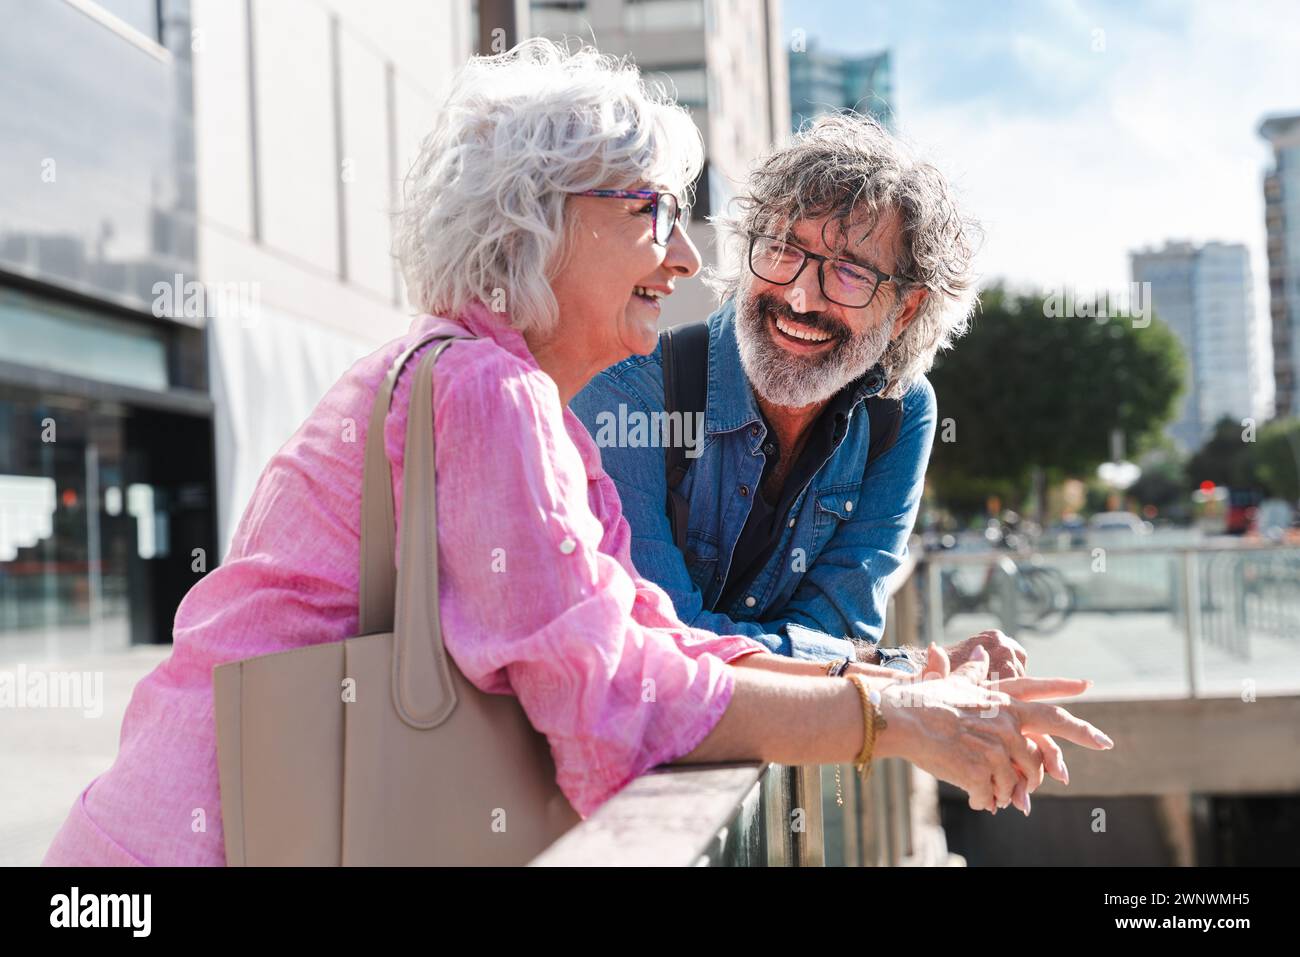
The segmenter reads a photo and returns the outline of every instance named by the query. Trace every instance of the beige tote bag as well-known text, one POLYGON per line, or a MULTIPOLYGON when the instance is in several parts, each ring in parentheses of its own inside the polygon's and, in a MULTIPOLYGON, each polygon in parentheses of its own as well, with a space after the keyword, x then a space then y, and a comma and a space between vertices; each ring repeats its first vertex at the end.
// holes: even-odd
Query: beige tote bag
POLYGON ((222 819, 228 865, 521 865, 527 863, 579 820, 559 788, 547 741, 532 727, 516 697, 483 693, 472 685, 445 652, 439 622, 432 380, 434 361, 458 337, 428 336, 395 360, 375 399, 366 440, 361 519, 360 636, 217 666, 213 672, 222 819), (394 570, 394 509, 390 466, 384 450, 383 427, 398 374, 417 349, 437 340, 418 363, 407 424, 401 554, 394 570))

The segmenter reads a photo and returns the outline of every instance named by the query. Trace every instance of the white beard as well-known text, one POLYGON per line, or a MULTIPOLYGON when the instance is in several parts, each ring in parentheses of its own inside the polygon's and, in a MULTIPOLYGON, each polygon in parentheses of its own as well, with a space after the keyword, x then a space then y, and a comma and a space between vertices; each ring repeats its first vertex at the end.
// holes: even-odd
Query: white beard
MULTIPOLYGON (((879 362, 889 345, 897 310, 891 310, 885 321, 857 336, 841 340, 823 356, 798 356, 785 351, 772 338, 768 316, 758 301, 747 290, 737 295, 735 313, 737 338, 742 366, 755 392, 767 402, 780 407, 798 408, 827 401, 846 386, 860 378, 879 362)), ((779 303, 787 316, 793 316, 792 310, 784 303, 779 303)))

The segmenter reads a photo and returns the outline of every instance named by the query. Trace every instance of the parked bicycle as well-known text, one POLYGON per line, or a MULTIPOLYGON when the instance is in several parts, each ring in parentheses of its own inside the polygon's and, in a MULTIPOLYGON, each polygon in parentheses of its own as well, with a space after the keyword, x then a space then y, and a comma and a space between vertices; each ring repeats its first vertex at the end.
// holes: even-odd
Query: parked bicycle
POLYGON ((962 588, 961 568, 942 568, 940 576, 943 600, 943 616, 945 625, 955 614, 989 612, 999 616, 1002 630, 1010 634, 1029 631, 1046 636, 1059 631, 1074 612, 1077 602, 1073 588, 1058 569, 1042 563, 1042 556, 1032 553, 1030 546, 1030 530, 1021 528, 1017 522, 1006 523, 993 520, 984 535, 999 552, 984 571, 979 587, 974 589, 962 588))

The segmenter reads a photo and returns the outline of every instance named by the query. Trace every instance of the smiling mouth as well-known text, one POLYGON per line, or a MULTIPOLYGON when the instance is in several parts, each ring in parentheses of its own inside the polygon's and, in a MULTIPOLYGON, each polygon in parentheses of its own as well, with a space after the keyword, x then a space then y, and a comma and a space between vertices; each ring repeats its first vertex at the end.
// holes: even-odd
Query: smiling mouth
POLYGON ((643 286, 635 286, 633 290, 633 297, 647 303, 651 304, 656 308, 660 308, 660 301, 668 294, 663 291, 643 286))
POLYGON ((773 317, 772 322, 778 338, 804 349, 817 348, 822 347, 834 341, 836 337, 830 333, 820 331, 783 317, 773 317))

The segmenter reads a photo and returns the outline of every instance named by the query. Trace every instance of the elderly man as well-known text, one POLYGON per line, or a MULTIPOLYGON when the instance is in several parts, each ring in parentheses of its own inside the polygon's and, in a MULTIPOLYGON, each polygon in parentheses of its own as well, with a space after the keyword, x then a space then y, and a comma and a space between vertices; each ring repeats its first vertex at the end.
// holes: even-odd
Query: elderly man
MULTIPOLYGON (((735 215, 719 218, 723 264, 713 277, 723 305, 704 323, 666 331, 653 354, 631 357, 596 376, 571 404, 601 446, 604 466, 616 482, 632 535, 635 567, 668 592, 682 621, 711 632, 752 636, 779 654, 818 661, 845 657, 907 671, 924 662, 917 649, 880 649, 888 577, 905 558, 936 426, 936 398, 925 376, 936 354, 965 331, 974 300, 974 223, 959 214, 944 178, 931 166, 918 162, 880 125, 854 114, 823 117, 765 160, 753 174, 735 215), (609 427, 629 419, 687 425, 665 443, 653 431, 609 427)), ((985 632, 947 650, 956 667, 980 644, 989 651, 991 670, 1023 675, 1027 657, 1020 646, 999 632, 985 632)))

